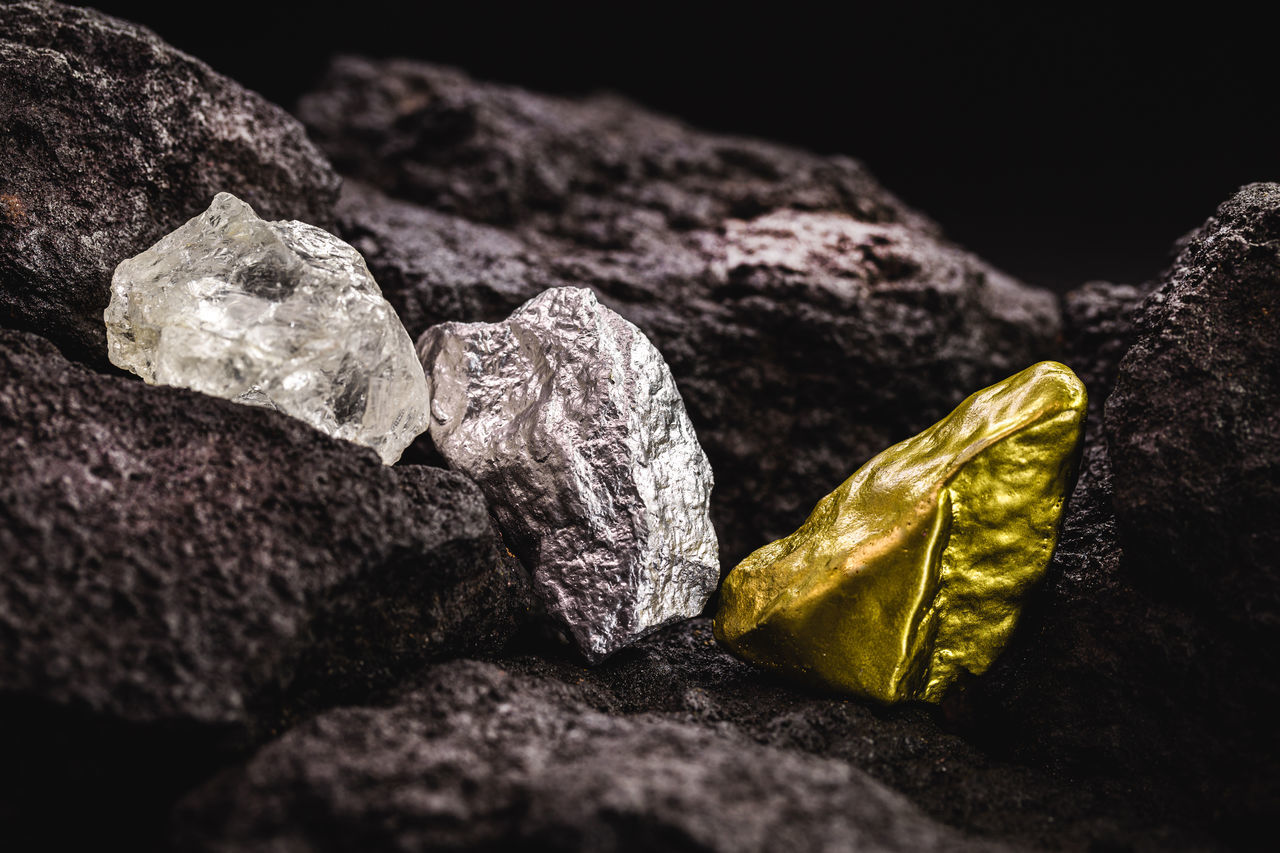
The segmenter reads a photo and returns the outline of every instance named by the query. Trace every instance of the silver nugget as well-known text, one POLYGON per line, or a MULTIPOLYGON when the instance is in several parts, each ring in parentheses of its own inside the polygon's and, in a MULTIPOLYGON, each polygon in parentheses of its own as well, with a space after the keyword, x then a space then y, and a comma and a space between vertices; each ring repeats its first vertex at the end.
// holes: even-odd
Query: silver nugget
POLYGON ((557 287, 529 301, 502 323, 446 323, 426 330, 417 345, 432 393, 430 435, 451 466, 471 476, 486 493, 509 546, 529 569, 549 611, 564 624, 587 659, 596 662, 660 626, 699 614, 719 581, 718 546, 708 511, 713 476, 665 360, 640 330, 598 302, 591 290, 557 287))
POLYGON ((251 207, 228 193, 219 193, 210 208, 135 257, 120 262, 113 277, 110 302, 104 314, 110 361, 151 383, 180 386, 244 403, 277 409, 331 435, 372 447, 390 465, 426 426, 429 401, 425 377, 408 334, 355 249, 322 229, 296 221, 266 222, 251 207))

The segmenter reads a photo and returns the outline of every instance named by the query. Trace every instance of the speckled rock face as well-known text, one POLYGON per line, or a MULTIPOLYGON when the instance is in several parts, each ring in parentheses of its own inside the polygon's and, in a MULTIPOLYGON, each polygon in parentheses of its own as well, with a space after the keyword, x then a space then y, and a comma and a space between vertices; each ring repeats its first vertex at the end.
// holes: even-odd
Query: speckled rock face
POLYGON ((1280 703, 1274 660, 1275 634, 1267 614, 1275 600, 1276 550, 1257 549, 1275 530, 1254 514, 1272 503, 1275 453, 1268 448, 1275 424, 1275 318, 1278 275, 1273 247, 1277 206, 1275 185, 1254 185, 1233 196, 1206 224, 1176 246, 1177 258, 1168 270, 1144 286, 1092 283, 1066 295, 1066 360, 1090 387, 1090 420, 1079 480, 1044 587, 1026 611, 1025 629, 968 698, 976 742, 1070 776, 1130 780, 1127 801, 1161 815, 1166 822, 1204 825, 1231 849, 1248 848, 1271 830, 1280 783, 1273 756, 1280 752, 1280 735, 1263 709, 1280 703))
MULTIPOLYGON (((321 434, 279 413, 173 388, 154 388, 132 379, 99 376, 68 362, 47 342, 25 332, 0 331, 0 596, 0 713, 5 771, 0 777, 0 820, 38 820, 42 810, 74 803, 81 820, 45 832, 130 824, 132 810, 145 810, 302 712, 370 694, 422 660, 501 646, 524 615, 523 573, 499 546, 480 493, 460 474, 419 467, 385 468, 373 452, 321 434)), ((156 832, 158 824, 126 831, 156 832)))
POLYGON ((664 359, 640 330, 600 304, 589 290, 559 287, 537 296, 500 324, 447 323, 430 328, 418 342, 433 399, 430 436, 451 467, 472 476, 485 492, 512 549, 531 570, 536 590, 588 660, 599 660, 665 623, 699 614, 716 587, 719 575, 717 541, 708 515, 713 476, 664 359))
POLYGON ((269 219, 294 219, 328 226, 339 180, 295 119, 141 28, 90 10, 42 2, 5 3, 0 19, 0 114, 3 118, 3 155, 0 159, 0 325, 38 331, 74 359, 106 365, 106 341, 102 321, 113 268, 205 208, 218 192, 232 192, 269 219))
POLYGON ((361 251, 412 335, 444 320, 495 321, 549 286, 582 286, 645 332, 669 363, 718 480, 712 508, 725 571, 757 547, 794 531, 825 492, 878 452, 941 419, 971 391, 1057 354, 1060 311, 1052 294, 1026 287, 942 238, 936 225, 899 202, 852 159, 821 157, 770 143, 700 132, 616 98, 562 99, 476 81, 458 72, 419 63, 337 60, 323 84, 300 104, 299 115, 339 168, 377 189, 350 185, 339 204, 339 232, 361 251))
POLYGON ((1280 639, 1280 410, 1280 232, 1280 184, 1252 184, 1231 197, 1186 244, 1161 287, 1148 298, 1135 318, 1135 343, 1121 362, 1115 390, 1106 407, 1107 432, 1115 469, 1115 502, 1122 536, 1140 569, 1178 590, 1184 598, 1212 605, 1218 614, 1246 628, 1280 639))
POLYGON ((342 709, 303 725, 259 753, 246 768, 194 793, 178 810, 178 848, 203 851, 499 849, 638 851, 656 850, 745 851, 800 850, 847 851, 1002 850, 1002 845, 975 843, 927 818, 903 798, 843 762, 775 750, 734 735, 650 716, 611 716, 591 709, 573 687, 511 675, 492 665, 460 661, 430 671, 431 686, 408 694, 394 707, 342 709))
POLYGON ((297 221, 265 222, 245 202, 220 192, 207 211, 172 232, 142 254, 121 262, 113 276, 111 300, 105 312, 110 361, 152 383, 184 387, 248 404, 276 408, 328 434, 374 448, 386 464, 394 463, 415 437, 426 429, 429 400, 425 378, 409 336, 356 250, 323 230, 297 221))

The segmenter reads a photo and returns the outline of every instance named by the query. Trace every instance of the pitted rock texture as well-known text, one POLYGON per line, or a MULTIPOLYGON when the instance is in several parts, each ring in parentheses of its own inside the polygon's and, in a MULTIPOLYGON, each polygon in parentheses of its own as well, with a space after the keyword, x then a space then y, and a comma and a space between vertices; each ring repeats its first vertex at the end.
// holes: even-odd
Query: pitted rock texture
POLYGON ((1106 409, 1107 433, 1115 470, 1115 500, 1122 536, 1136 568, 1188 601, 1193 601, 1256 635, 1255 642, 1280 642, 1280 402, 1280 184, 1252 184, 1236 193, 1190 238, 1159 289, 1144 303, 1135 321, 1135 342, 1121 363, 1117 383, 1106 409))
MULTIPOLYGON (((972 686, 959 725, 990 751, 1066 776, 1123 786, 1130 803, 1147 802, 1168 824, 1193 827, 1230 849, 1250 849, 1268 835, 1280 789, 1273 755, 1280 753, 1280 738, 1262 709, 1280 703, 1280 685, 1274 672, 1274 640, 1239 629, 1240 615, 1252 612, 1256 602, 1239 600, 1237 615, 1218 613, 1209 595, 1190 599, 1178 581, 1185 567, 1170 560, 1153 571, 1145 556, 1169 547, 1155 539, 1129 540, 1113 506, 1113 494, 1124 488, 1144 492, 1162 475, 1162 469, 1112 470, 1117 444, 1102 426, 1103 401, 1112 407, 1112 389, 1132 357, 1150 351, 1139 343, 1144 314, 1165 301, 1162 290, 1175 287, 1187 270, 1185 253, 1200 237, 1176 245, 1182 257, 1161 278, 1141 286, 1091 283, 1065 296, 1064 324, 1068 349, 1063 359, 1088 383, 1091 415, 1079 482, 1069 503, 1059 544, 1040 593, 1028 603, 1023 629, 992 671, 972 686)), ((1158 401, 1177 398, 1194 423, 1217 391, 1202 386, 1195 396, 1183 398, 1183 386, 1153 372, 1140 387, 1130 374, 1128 394, 1142 392, 1153 410, 1127 409, 1157 431, 1176 435, 1188 427, 1158 401)), ((1222 461, 1229 444, 1204 431, 1191 459, 1165 448, 1160 465, 1199 466, 1204 458, 1222 461)), ((1242 515, 1236 533, 1244 540, 1264 534, 1242 515)), ((1188 498, 1176 489, 1157 498, 1193 510, 1188 498)), ((1201 570, 1221 579, 1236 566, 1224 562, 1201 570)), ((1201 527, 1170 529, 1156 539, 1183 537, 1201 527)), ((1267 384, 1259 381, 1252 392, 1265 395, 1267 384)), ((1237 292, 1222 294, 1230 302, 1243 297, 1237 292)), ((1175 348, 1166 357, 1181 364, 1175 348)), ((1197 513, 1215 505, 1195 504, 1197 513)), ((1267 286, 1255 278, 1248 287, 1267 286)), ((1224 355, 1231 345, 1218 342, 1224 355)))
POLYGON ((675 120, 653 114, 619 97, 599 96, 580 101, 536 95, 516 88, 479 83, 457 70, 405 60, 379 62, 353 57, 338 57, 318 90, 302 99, 297 112, 341 172, 369 182, 390 193, 474 221, 504 223, 538 220, 540 227, 601 248, 619 248, 660 224, 683 230, 714 228, 728 218, 750 218, 780 208, 841 211, 863 221, 899 221, 931 231, 934 227, 883 190, 859 163, 847 157, 819 157, 767 142, 694 132, 675 120))
POLYGON ((1133 313, 1155 284, 1133 285, 1094 281, 1068 292, 1063 298, 1063 335, 1065 350, 1063 359, 1084 382, 1089 393, 1089 414, 1086 429, 1090 444, 1103 442, 1102 431, 1103 406, 1114 385, 1119 364, 1133 340, 1133 313))
POLYGON ((307 851, 357 849, 367 851, 536 849, 541 850, 888 851, 1005 849, 999 845, 975 843, 929 819, 903 798, 843 762, 771 749, 735 735, 649 716, 610 716, 590 708, 570 686, 512 675, 490 664, 458 661, 427 673, 430 684, 387 708, 350 708, 333 711, 297 728, 260 752, 246 767, 195 793, 181 805, 175 821, 180 849, 212 851, 307 851))
POLYGON ((916 703, 887 707, 800 688, 761 674, 758 669, 733 657, 714 641, 711 620, 702 617, 667 627, 596 666, 586 667, 550 650, 511 646, 503 666, 512 672, 568 685, 595 709, 614 716, 652 714, 719 732, 731 731, 780 750, 847 762, 903 794, 936 820, 982 838, 1003 840, 1020 848, 1043 850, 1131 849, 1137 851, 1198 850, 1222 848, 1204 830, 1205 814, 1184 801, 1172 807, 1162 800, 1168 791, 1158 783, 1151 791, 1136 791, 1127 779, 1097 773, 1083 754, 1074 774, 1009 760, 964 738, 960 724, 968 710, 949 701, 940 711, 916 703))
POLYGON ((595 662, 667 622, 698 615, 715 589, 719 578, 717 542, 708 511, 714 478, 665 361, 640 330, 597 302, 591 290, 558 287, 538 295, 500 324, 445 323, 428 329, 418 342, 431 393, 431 438, 451 467, 472 477, 485 493, 511 548, 532 572, 534 589, 587 658, 595 662))
POLYGON ((149 387, 130 379, 98 376, 68 362, 47 342, 27 333, 0 331, 0 485, 0 638, 0 705, 6 766, 0 777, 0 823, 25 817, 25 798, 82 814, 70 828, 96 825, 89 813, 124 824, 155 797, 172 797, 217 761, 270 734, 297 714, 338 701, 367 697, 415 664, 464 651, 491 651, 501 645, 524 617, 523 572, 500 548, 479 491, 461 475, 429 468, 385 468, 371 451, 326 437, 284 415, 177 389, 149 387))
POLYGON ((935 225, 897 202, 851 159, 817 157, 777 145, 700 133, 616 99, 564 100, 476 82, 456 72, 420 63, 337 61, 321 88, 301 102, 300 115, 340 169, 412 202, 392 201, 368 186, 350 185, 339 202, 339 232, 361 251, 412 335, 446 320, 493 322, 549 286, 583 286, 646 333, 669 363, 718 481, 712 510, 726 570, 752 550, 795 529, 828 488, 881 450, 944 417, 971 389, 985 386, 1056 353, 1060 314, 1053 295, 1025 287, 941 238, 935 225))
POLYGON ((41 2, 6 3, 0 18, 0 200, 0 325, 35 331, 55 342, 70 358, 105 367, 106 342, 102 319, 114 267, 207 207, 218 191, 233 192, 269 219, 298 219, 322 226, 330 224, 339 180, 296 121, 278 108, 168 45, 148 31, 91 10, 41 2))
MULTIPOLYGON (((560 848, 706 849, 690 842, 733 822, 710 850, 732 841, 750 850, 772 841, 774 849, 846 849, 828 834, 843 821, 823 781, 831 772, 868 805, 883 804, 883 790, 862 773, 905 795, 934 822, 964 829, 981 847, 1007 843, 1014 849, 1181 851, 1216 849, 1196 831, 1142 822, 1123 781, 1066 778, 994 759, 946 730, 946 719, 918 705, 876 709, 860 702, 801 691, 772 680, 717 647, 707 618, 670 625, 594 667, 537 646, 501 663, 504 672, 469 661, 430 668, 411 679, 406 700, 389 708, 348 708, 328 714, 264 749, 256 759, 191 795, 172 820, 184 849, 410 849, 463 847, 486 849, 534 840, 560 848), (751 766, 725 763, 724 747, 737 751, 751 766), (695 804, 703 813, 697 822, 686 816, 695 804), (708 764, 716 778, 688 766, 708 764), (788 815, 785 830, 773 823, 780 814, 788 815)), ((876 849, 887 814, 856 807, 846 813, 861 827, 847 835, 876 849)))
POLYGON ((430 402, 424 374, 409 336, 356 250, 321 229, 301 222, 265 222, 246 204, 228 193, 219 193, 210 208, 135 257, 121 262, 113 275, 111 300, 105 312, 110 360, 151 383, 184 387, 241 402, 278 409, 330 435, 374 448, 386 464, 393 464, 416 436, 426 430, 430 402))

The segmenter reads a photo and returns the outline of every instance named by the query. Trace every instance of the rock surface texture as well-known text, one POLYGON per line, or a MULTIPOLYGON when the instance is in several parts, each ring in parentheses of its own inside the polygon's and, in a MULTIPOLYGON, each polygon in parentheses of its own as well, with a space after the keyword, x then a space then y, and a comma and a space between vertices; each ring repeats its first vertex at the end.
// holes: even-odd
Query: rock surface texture
POLYGON ((714 478, 666 364, 640 330, 600 304, 589 290, 559 287, 537 296, 500 324, 445 323, 431 328, 418 340, 431 391, 431 438, 451 467, 472 477, 486 494, 511 548, 532 571, 534 588, 589 660, 599 660, 666 622, 698 615, 719 582, 717 542, 708 511, 714 478))
MULTIPOLYGON (((1178 247, 1179 259, 1150 288, 1092 283, 1061 301, 1013 282, 942 238, 935 226, 885 193, 856 162, 695 131, 614 98, 547 98, 416 63, 339 60, 298 113, 349 179, 335 208, 337 176, 291 118, 137 27, 85 10, 38 2, 0 2, 0 327, 0 377, 0 845, 7 849, 408 850, 428 848, 949 849, 996 845, 1093 853, 1273 848, 1280 797, 1276 580, 1278 187, 1249 186, 1178 247), (827 489, 881 450, 943 418, 969 393, 1046 358, 1062 358, 1091 393, 1081 476, 1053 559, 1006 652, 984 676, 959 679, 940 704, 883 706, 778 681, 718 647, 706 617, 665 626, 592 666, 527 624, 527 574, 496 536, 480 490, 462 475, 408 465, 386 468, 372 451, 330 438, 278 412, 85 370, 76 360, 109 371, 103 320, 112 269, 202 210, 227 190, 267 217, 330 226, 362 254, 414 338, 442 321, 495 322, 549 287, 580 286, 642 330, 665 356, 717 478, 711 509, 727 565, 796 528, 827 489)), ((422 436, 406 458, 434 458, 422 436)))
POLYGON ((356 250, 321 229, 299 222, 264 222, 244 202, 221 192, 207 211, 173 231, 148 250, 119 264, 113 277, 111 299, 105 313, 110 361, 152 383, 184 387, 244 403, 279 409, 328 434, 374 448, 388 465, 394 463, 417 435, 426 430, 430 404, 425 377, 407 333, 356 250))
POLYGON ((1126 800, 1171 824, 1200 826, 1234 849, 1253 849, 1270 837, 1280 793, 1280 738, 1266 709, 1280 702, 1273 657, 1280 644, 1270 617, 1280 570, 1275 548, 1258 546, 1274 539, 1274 528, 1256 513, 1276 512, 1277 454, 1276 325, 1280 276, 1274 248, 1280 233, 1280 187, 1256 184, 1237 193, 1205 225, 1179 243, 1171 268, 1147 287, 1089 284, 1066 299, 1067 361, 1085 378, 1094 401, 1106 400, 1106 430, 1094 408, 1080 479, 1043 593, 1028 606, 1024 631, 970 697, 979 742, 1002 754, 1067 775, 1127 786, 1126 800))
POLYGON ((102 322, 112 271, 121 260, 134 255, 205 208, 219 191, 233 192, 267 218, 297 220, 328 226, 339 180, 293 118, 160 40, 149 31, 86 9, 36 2, 5 4, 0 20, 0 95, 4 156, 0 158, 0 325, 36 331, 55 342, 71 359, 106 365, 106 340, 102 322))
POLYGON ((24 799, 59 790, 55 801, 91 826, 90 813, 114 826, 210 770, 215 762, 274 732, 293 716, 318 706, 368 696, 416 663, 462 651, 492 650, 507 638, 523 615, 522 573, 502 552, 477 489, 460 475, 426 468, 385 469, 372 452, 328 438, 283 415, 177 389, 151 388, 133 380, 95 375, 66 361, 49 343, 26 333, 0 331, 0 555, 0 638, 0 703, 6 767, 0 778, 0 823, 25 818, 24 799))
MULTIPOLYGON (((502 661, 502 672, 471 661, 431 667, 409 682, 403 702, 333 712, 263 751, 255 761, 192 794, 177 814, 183 845, 197 849, 255 848, 404 850, 420 844, 498 846, 535 837, 568 849, 593 849, 591 844, 704 850, 691 841, 715 831, 750 850, 771 839, 775 849, 847 849, 831 832, 852 815, 858 825, 847 836, 873 848, 894 843, 931 843, 941 823, 1009 841, 1012 849, 1187 851, 1211 848, 1200 835, 1135 822, 1122 783, 1081 784, 993 758, 939 725, 941 717, 917 703, 886 708, 795 689, 734 658, 713 640, 711 621, 701 617, 664 628, 593 667, 541 647, 502 661), (895 809, 864 773, 909 797, 928 817, 895 809), (833 772, 866 806, 845 805, 826 786, 833 772), (704 756, 716 773, 713 780, 687 763, 704 756), (728 764, 726 747, 750 762, 728 764), (570 781, 572 771, 582 771, 591 785, 570 781), (649 762, 653 753, 664 758, 658 771, 649 762), (846 808, 843 816, 813 806, 846 808), (687 816, 695 804, 702 814, 695 822, 687 816), (377 759, 360 756, 365 743, 377 759)), ((965 849, 964 840, 943 830, 942 841, 965 849)))
POLYGON ((983 674, 1009 642, 1028 592, 1041 580, 1056 543, 1064 502, 1074 482, 1087 404, 1085 387, 1066 365, 1045 361, 971 395, 949 416, 923 432, 880 453, 822 500, 799 531, 752 553, 725 578, 715 625, 718 638, 744 658, 792 678, 889 703, 914 699, 937 702, 960 676, 983 674))
POLYGON ((1213 606, 1219 615, 1245 629, 1280 638, 1280 407, 1280 184, 1253 184, 1234 196, 1189 240, 1161 288, 1148 299, 1135 319, 1135 342, 1121 362, 1115 390, 1106 407, 1107 431, 1116 477, 1115 509, 1134 565, 1186 599, 1213 606))
POLYGON ((330 712, 294 730, 258 754, 245 768, 192 795, 179 809, 181 849, 219 851, 352 849, 369 850, 626 850, 771 851, 775 850, 890 851, 1004 849, 971 842, 928 819, 906 800, 844 762, 776 750, 735 735, 647 715, 613 716, 594 710, 568 685, 512 675, 492 665, 459 661, 427 674, 432 686, 410 693, 391 708, 352 708, 330 712))
POLYGON ((852 160, 814 156, 772 144, 701 133, 615 98, 559 99, 473 81, 461 73, 421 64, 347 59, 336 62, 322 86, 300 104, 299 115, 340 169, 377 189, 352 185, 339 204, 339 233, 360 250, 413 336, 441 320, 495 321, 549 286, 590 287, 605 304, 642 329, 668 361, 717 478, 712 510, 726 570, 755 548, 794 530, 825 491, 880 450, 927 427, 955 407, 965 395, 1054 354, 1059 319, 1053 295, 1022 286, 941 238, 935 225, 904 207, 852 160))

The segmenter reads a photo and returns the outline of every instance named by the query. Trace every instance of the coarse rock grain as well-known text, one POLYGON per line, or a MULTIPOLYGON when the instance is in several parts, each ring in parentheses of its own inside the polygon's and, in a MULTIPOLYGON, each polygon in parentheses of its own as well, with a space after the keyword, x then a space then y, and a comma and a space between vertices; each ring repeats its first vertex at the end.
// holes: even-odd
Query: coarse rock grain
POLYGON ((309 851, 355 849, 368 851, 537 849, 541 850, 856 851, 999 850, 1003 845, 967 841, 960 833, 938 825, 905 799, 844 762, 759 746, 739 735, 647 715, 615 717, 592 709, 567 685, 512 675, 491 664, 458 661, 428 672, 429 686, 406 695, 391 708, 340 708, 295 729, 257 754, 244 769, 228 773, 182 803, 175 821, 180 849, 212 851, 309 851))
POLYGON ((366 698, 425 660, 497 649, 519 625, 525 610, 523 570, 500 547, 478 489, 459 474, 421 467, 385 468, 373 452, 323 435, 281 414, 181 390, 95 374, 65 360, 50 343, 27 333, 0 330, 0 571, 0 753, 0 823, 38 825, 55 808, 75 814, 77 820, 47 824, 42 833, 102 830, 106 824, 131 833, 160 831, 156 814, 136 819, 216 766, 317 707, 366 698))
POLYGON ((106 367, 106 340, 102 320, 114 267, 207 207, 217 192, 233 192, 269 219, 296 219, 322 226, 330 225, 339 179, 294 118, 140 27, 85 9, 44 2, 5 3, 0 19, 0 285, 0 326, 36 331, 54 342, 72 359, 106 367))

